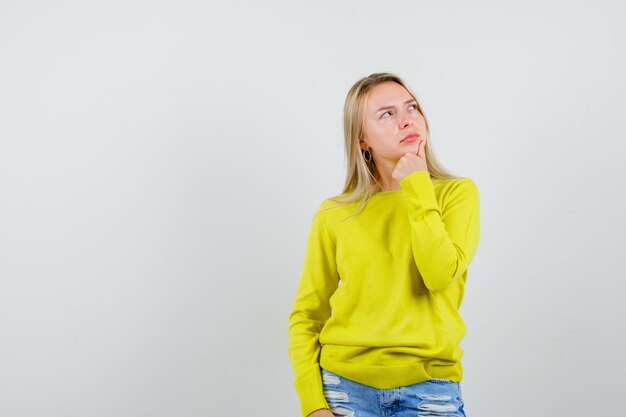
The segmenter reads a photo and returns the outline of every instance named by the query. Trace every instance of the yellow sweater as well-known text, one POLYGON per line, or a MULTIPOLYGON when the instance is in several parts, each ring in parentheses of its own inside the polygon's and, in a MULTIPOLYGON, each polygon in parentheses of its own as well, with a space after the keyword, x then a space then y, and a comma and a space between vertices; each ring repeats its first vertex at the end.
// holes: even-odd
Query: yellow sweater
POLYGON ((402 189, 375 193, 363 211, 355 217, 340 221, 353 211, 357 203, 341 206, 329 198, 322 202, 313 218, 298 288, 289 319, 289 355, 295 375, 294 385, 299 397, 302 416, 321 408, 330 408, 324 398, 320 366, 344 377, 376 388, 385 389, 418 383, 433 378, 447 378, 458 383, 462 378, 461 358, 464 351, 458 346, 467 329, 458 311, 463 299, 468 267, 477 249, 479 238, 479 191, 471 178, 445 179, 432 179, 427 171, 414 171, 399 182, 402 189))

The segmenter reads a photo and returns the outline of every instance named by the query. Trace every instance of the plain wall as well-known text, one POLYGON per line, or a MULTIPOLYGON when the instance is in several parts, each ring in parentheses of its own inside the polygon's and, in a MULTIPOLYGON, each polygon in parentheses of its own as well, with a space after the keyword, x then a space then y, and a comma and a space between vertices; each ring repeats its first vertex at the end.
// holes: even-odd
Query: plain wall
POLYGON ((288 355, 288 319, 301 271, 307 233, 320 200, 340 192, 345 176, 342 123, 343 100, 354 81, 373 72, 392 71, 405 78, 420 99, 431 127, 431 145, 445 168, 475 181, 481 194, 481 241, 470 270, 462 312, 468 331, 463 341, 463 393, 469 417, 580 416, 614 414, 622 391, 625 366, 624 185, 626 5, 619 1, 453 2, 395 1, 297 2, 107 1, 1 1, 0 6, 0 417, 94 417, 299 416, 299 405, 288 355))

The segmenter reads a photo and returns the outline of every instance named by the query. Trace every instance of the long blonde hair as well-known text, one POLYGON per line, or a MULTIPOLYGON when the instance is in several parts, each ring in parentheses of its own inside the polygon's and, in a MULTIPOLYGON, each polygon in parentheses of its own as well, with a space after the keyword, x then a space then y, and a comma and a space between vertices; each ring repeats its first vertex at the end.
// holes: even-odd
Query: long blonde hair
POLYGON ((375 184, 380 185, 380 175, 373 159, 368 164, 364 158, 359 143, 364 134, 366 101, 372 88, 382 83, 390 81, 395 82, 403 86, 416 101, 418 110, 424 118, 427 134, 425 149, 426 161, 431 179, 450 179, 459 178, 448 171, 439 163, 433 151, 428 122, 423 110, 416 96, 409 87, 398 75, 386 72, 374 73, 357 81, 348 92, 344 105, 343 122, 345 153, 347 161, 347 176, 341 195, 329 199, 341 204, 350 204, 356 201, 361 201, 351 216, 358 214, 365 206, 373 194, 372 189, 375 184))

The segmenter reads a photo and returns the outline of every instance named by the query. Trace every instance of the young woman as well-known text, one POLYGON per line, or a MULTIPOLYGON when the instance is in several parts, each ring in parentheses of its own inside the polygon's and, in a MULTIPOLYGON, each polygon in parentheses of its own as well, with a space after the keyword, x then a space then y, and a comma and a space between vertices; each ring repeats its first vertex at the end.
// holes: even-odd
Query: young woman
POLYGON ((383 416, 465 416, 460 383, 463 372, 460 360, 464 351, 458 346, 467 329, 458 311, 463 299, 468 267, 476 252, 479 239, 479 192, 472 178, 453 176, 443 169, 432 152, 428 124, 417 98, 400 77, 390 73, 375 73, 356 82, 347 95, 344 108, 344 131, 348 173, 342 194, 322 200, 313 219, 307 243, 304 265, 289 320, 289 354, 295 375, 294 385, 299 396, 302 416, 321 417, 346 416, 366 417, 383 416))

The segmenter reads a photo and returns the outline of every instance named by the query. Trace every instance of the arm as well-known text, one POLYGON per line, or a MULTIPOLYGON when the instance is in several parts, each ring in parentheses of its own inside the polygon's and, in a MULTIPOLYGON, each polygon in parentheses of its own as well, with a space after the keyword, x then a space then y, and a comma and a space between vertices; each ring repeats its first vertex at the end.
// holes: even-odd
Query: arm
POLYGON ((319 335, 325 323, 332 313, 328 300, 337 288, 339 280, 335 261, 335 245, 329 234, 324 221, 324 215, 318 210, 313 220, 308 238, 304 262, 296 295, 289 318, 289 345, 288 350, 295 376, 294 386, 299 395, 302 415, 306 416, 315 410, 329 407, 323 394, 322 378, 319 363, 319 355, 321 348, 319 341, 319 335))
POLYGON ((409 220, 411 228, 412 249, 415 262, 427 288, 432 292, 444 291, 460 277, 467 269, 476 252, 479 240, 480 221, 479 192, 472 178, 463 178, 454 182, 443 198, 443 206, 440 210, 428 171, 415 171, 402 179, 399 183, 406 193, 409 204, 409 220))

